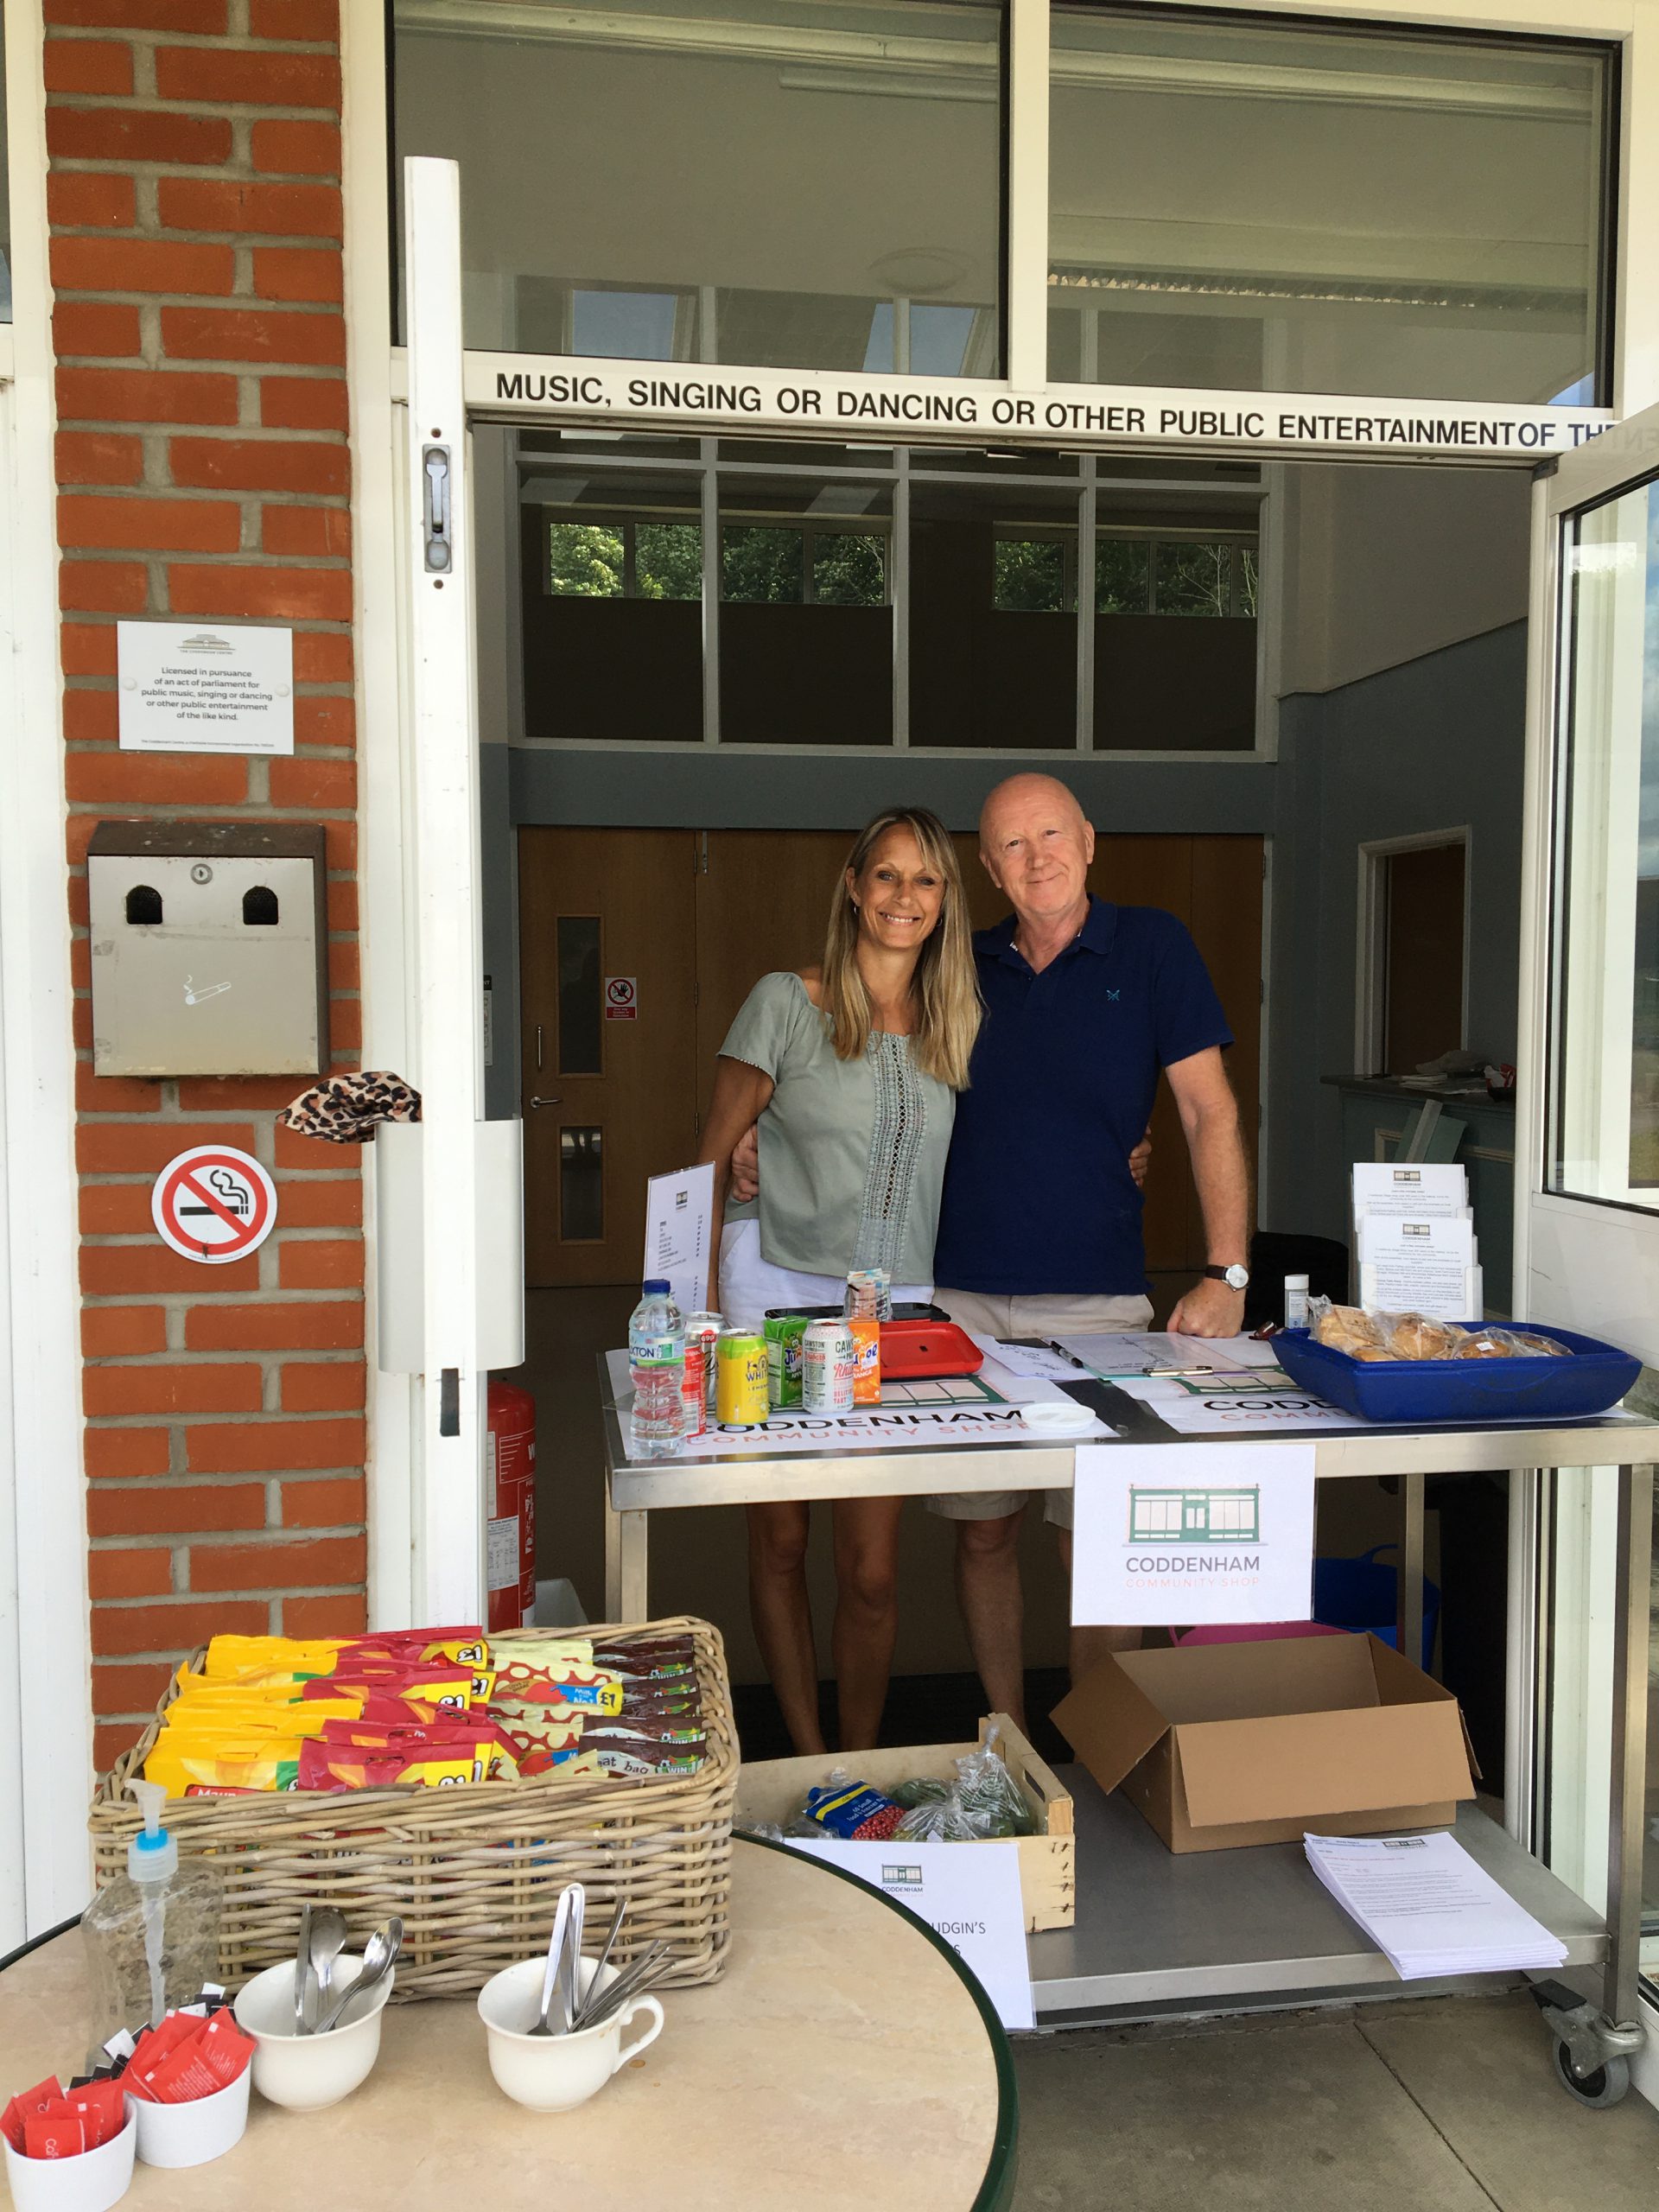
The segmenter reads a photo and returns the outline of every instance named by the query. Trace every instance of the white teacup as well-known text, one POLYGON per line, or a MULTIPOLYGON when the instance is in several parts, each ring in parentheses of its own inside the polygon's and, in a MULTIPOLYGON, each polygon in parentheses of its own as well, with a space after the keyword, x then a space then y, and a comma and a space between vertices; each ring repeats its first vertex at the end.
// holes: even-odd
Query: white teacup
MULTIPOLYGON (((339 2025, 327 2033, 305 2036, 296 2033, 294 2007, 296 1964, 289 1960, 253 1976, 235 1998, 233 2011, 239 2025, 257 2041, 251 2068, 252 2084, 267 2101, 297 2111, 318 2110, 339 2101, 361 2084, 374 2066, 379 2050, 383 2012, 392 1990, 396 1969, 391 1970, 356 2005, 347 2005, 339 2025)), ((362 1956, 343 1954, 334 1963, 334 1987, 338 1992, 356 1980, 363 1968, 362 1956)))
MULTIPOLYGON (((545 1958, 528 1960, 495 1974, 479 1993, 478 2009, 487 2031, 489 2063, 497 2083, 510 2098, 531 2109, 551 2112, 571 2110, 591 2098, 622 2065, 648 2047, 661 2032, 664 2018, 660 2002, 652 1994, 638 1996, 607 2021, 570 2035, 546 2037, 528 2032, 538 2016, 545 1969, 545 1958), (652 2017, 646 2032, 624 2045, 624 2029, 642 2012, 652 2017)), ((601 1990, 616 1980, 620 1968, 584 1960, 579 1962, 578 1986, 583 1997, 593 1986, 596 1971, 601 1990)))

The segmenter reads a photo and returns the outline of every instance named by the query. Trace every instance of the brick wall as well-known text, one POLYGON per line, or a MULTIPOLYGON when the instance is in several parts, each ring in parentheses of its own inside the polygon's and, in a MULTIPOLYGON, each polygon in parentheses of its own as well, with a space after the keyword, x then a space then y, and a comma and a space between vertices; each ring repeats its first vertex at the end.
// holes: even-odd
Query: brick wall
POLYGON ((296 1081, 96 1079, 92 1073, 84 853, 99 818, 188 815, 326 822, 334 1065, 354 1066, 360 1033, 358 987, 351 563, 336 0, 45 0, 58 445, 69 887, 75 947, 93 1694, 99 1768, 129 1743, 179 1655, 215 1628, 337 1634, 363 1625, 365 1543, 360 1154, 276 1130, 272 1113, 301 1087, 296 1081), (116 620, 122 616, 283 622, 295 626, 296 751, 290 760, 124 753, 117 749, 116 620), (208 1270, 174 1256, 153 1233, 148 1210, 154 1173, 179 1149, 218 1139, 251 1151, 276 1173, 278 1230, 248 1261, 208 1270))

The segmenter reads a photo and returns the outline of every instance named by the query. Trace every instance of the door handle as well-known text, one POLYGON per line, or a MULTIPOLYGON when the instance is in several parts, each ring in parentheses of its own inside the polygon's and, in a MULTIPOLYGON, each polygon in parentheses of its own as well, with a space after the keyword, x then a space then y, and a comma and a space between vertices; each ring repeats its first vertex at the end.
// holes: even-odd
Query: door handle
POLYGON ((556 1096, 545 1097, 532 1096, 529 1102, 532 1110, 545 1106, 557 1105, 563 1103, 561 1097, 556 1096))

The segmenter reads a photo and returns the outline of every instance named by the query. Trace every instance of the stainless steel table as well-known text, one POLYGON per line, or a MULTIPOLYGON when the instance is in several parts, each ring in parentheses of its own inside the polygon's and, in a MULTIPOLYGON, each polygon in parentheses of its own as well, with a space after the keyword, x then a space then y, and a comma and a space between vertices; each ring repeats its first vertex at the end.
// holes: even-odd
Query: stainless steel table
MULTIPOLYGON (((1030 1940, 1039 2017, 1115 2018, 1150 2011, 1203 2011, 1384 1986, 1406 1993, 1380 1955, 1356 1947, 1352 1927, 1298 1866, 1294 1847, 1173 1858, 1122 1799, 1108 1800, 1078 1771, 1078 1917, 1075 1929, 1030 1940)), ((1621 1411, 1598 1419, 1536 1428, 1516 1425, 1249 1432, 1251 1438, 1313 1442, 1318 1478, 1399 1477, 1402 1496, 1400 1649, 1421 1647, 1424 1478, 1501 1469, 1535 1479, 1511 1486, 1512 1529, 1535 1511, 1536 1470, 1563 1467, 1605 1468, 1618 1488, 1618 1567, 1607 1920, 1594 1916, 1526 1851, 1524 1815, 1512 1797, 1505 1830, 1472 1810, 1459 1819, 1459 1836, 1512 1894, 1568 1942, 1568 1967, 1599 1971, 1606 2019, 1630 2026, 1637 2021, 1654 1461, 1659 1459, 1659 1422, 1621 1411)), ((646 1529, 650 1513, 709 1504, 1072 1486, 1075 1447, 1049 1440, 803 1453, 770 1459, 742 1452, 667 1462, 630 1463, 605 1360, 598 1364, 607 1452, 607 1618, 648 1619, 646 1529)), ((1143 1443, 1191 1443, 1122 1392, 1103 1399, 1078 1386, 1123 1435, 1143 1443)), ((1530 1622, 1516 1618, 1510 1633, 1530 1647, 1530 1622)))

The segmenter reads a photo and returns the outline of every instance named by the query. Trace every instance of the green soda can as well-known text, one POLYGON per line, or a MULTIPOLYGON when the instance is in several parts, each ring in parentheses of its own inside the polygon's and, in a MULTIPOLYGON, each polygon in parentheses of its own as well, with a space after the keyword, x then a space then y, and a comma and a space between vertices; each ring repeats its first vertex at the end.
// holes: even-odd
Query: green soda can
POLYGON ((803 1342, 808 1321, 804 1315, 767 1316, 764 1325, 766 1346, 769 1400, 774 1408, 802 1404, 803 1342))

